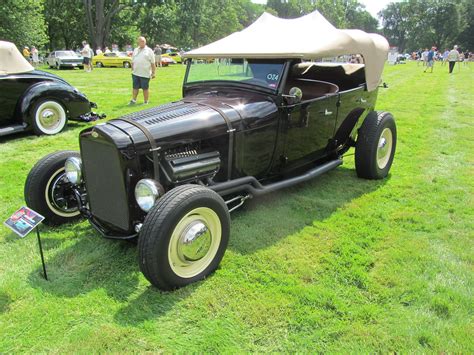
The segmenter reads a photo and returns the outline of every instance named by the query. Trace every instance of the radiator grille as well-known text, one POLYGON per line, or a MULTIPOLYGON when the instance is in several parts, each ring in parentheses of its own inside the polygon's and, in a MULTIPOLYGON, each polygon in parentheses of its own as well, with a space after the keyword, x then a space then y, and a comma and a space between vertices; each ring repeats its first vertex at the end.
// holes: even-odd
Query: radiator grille
POLYGON ((81 152, 89 204, 90 209, 94 217, 110 224, 124 230, 129 230, 129 212, 128 201, 121 158, 117 149, 113 144, 101 138, 81 137, 81 152))

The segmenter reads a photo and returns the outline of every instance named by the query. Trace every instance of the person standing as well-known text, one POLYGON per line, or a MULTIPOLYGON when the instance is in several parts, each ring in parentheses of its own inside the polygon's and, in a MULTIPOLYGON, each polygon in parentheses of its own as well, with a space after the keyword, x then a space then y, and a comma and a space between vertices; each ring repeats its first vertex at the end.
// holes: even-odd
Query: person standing
POLYGON ((32 46, 31 54, 32 58, 33 65, 35 68, 38 67, 39 63, 39 53, 36 47, 34 46, 32 46))
POLYGON ((422 59, 423 63, 422 61, 423 66, 426 66, 427 64, 427 60, 428 54, 429 52, 427 48, 426 47, 425 51, 422 52, 422 59))
POLYGON ((81 50, 81 54, 83 57, 84 71, 89 72, 93 71, 92 70, 91 60, 93 55, 92 51, 89 45, 86 41, 82 41, 83 49, 81 50))
POLYGON ((443 59, 442 65, 444 66, 446 64, 448 57, 449 53, 449 49, 446 49, 442 56, 442 61, 443 59))
POLYGON ((426 69, 425 67, 425 71, 424 69, 425 74, 429 67, 430 69, 431 67, 431 73, 433 72, 434 62, 435 51, 436 47, 432 46, 430 50, 427 55, 426 69))
POLYGON ((143 89, 144 104, 149 104, 149 80, 155 78, 156 65, 155 67, 155 56, 153 50, 146 45, 146 39, 141 35, 138 39, 138 47, 134 49, 132 57, 132 81, 133 85, 132 98, 129 103, 130 106, 136 104, 136 100, 138 95, 139 89, 143 89))
POLYGON ((159 65, 160 69, 162 66, 161 62, 162 50, 160 46, 158 45, 156 45, 154 50, 155 60, 155 64, 157 68, 159 65))
POLYGON ((459 53, 457 49, 458 47, 456 44, 451 51, 449 53, 447 57, 447 59, 449 63, 449 71, 450 75, 452 73, 456 63, 459 59, 459 53))
POLYGON ((29 47, 25 46, 22 52, 23 55, 26 60, 31 63, 31 59, 30 56, 31 54, 29 50, 29 47))

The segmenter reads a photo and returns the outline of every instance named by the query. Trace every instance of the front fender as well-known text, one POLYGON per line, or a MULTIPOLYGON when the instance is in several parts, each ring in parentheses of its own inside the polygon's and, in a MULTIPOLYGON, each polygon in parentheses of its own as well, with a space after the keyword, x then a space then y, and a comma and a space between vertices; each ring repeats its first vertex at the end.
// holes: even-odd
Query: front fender
POLYGON ((86 96, 73 87, 67 84, 58 82, 40 82, 30 87, 22 96, 20 100, 19 114, 25 122, 31 124, 31 118, 33 115, 33 110, 36 103, 48 99, 52 99, 61 103, 65 108, 68 118, 76 118, 81 115, 90 112, 91 105, 86 96))

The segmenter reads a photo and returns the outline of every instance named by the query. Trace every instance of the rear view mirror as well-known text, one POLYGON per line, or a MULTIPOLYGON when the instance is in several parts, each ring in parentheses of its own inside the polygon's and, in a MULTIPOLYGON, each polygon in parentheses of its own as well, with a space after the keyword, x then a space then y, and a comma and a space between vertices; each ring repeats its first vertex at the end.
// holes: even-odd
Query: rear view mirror
POLYGON ((287 104, 291 105, 294 104, 301 102, 303 94, 301 89, 297 87, 292 87, 290 90, 288 95, 282 95, 286 100, 287 104))

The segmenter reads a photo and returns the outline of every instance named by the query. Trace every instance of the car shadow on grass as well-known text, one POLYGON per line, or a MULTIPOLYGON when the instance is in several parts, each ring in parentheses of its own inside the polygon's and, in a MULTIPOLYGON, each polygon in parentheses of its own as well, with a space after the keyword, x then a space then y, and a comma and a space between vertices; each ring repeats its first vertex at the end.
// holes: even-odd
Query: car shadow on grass
POLYGON ((336 169, 316 179, 251 200, 243 208, 233 213, 232 218, 232 230, 229 247, 233 251, 240 254, 249 254, 268 247, 276 243, 281 239, 298 231, 305 227, 326 219, 337 210, 362 195, 370 193, 386 183, 388 179, 378 180, 367 180, 358 178, 354 169, 345 167, 336 169))
MULTIPOLYGON (((186 298, 207 280, 202 281, 173 292, 162 292, 151 286, 147 287, 141 294, 130 300, 133 294, 140 286, 141 275, 137 261, 137 248, 130 242, 103 239, 86 223, 74 226, 74 240, 71 245, 61 249, 52 256, 47 257, 47 264, 50 281, 42 280, 40 267, 30 274, 29 280, 32 285, 54 295, 65 297, 74 297, 94 291, 104 290, 108 296, 127 304, 114 315, 117 322, 123 324, 138 324, 150 319, 161 317, 171 309, 175 303, 186 298)), ((387 179, 375 181, 357 179, 354 169, 340 168, 326 174, 318 179, 262 197, 252 200, 242 209, 232 214, 231 236, 229 246, 232 251, 239 254, 250 254, 273 245, 287 236, 296 233, 306 226, 325 220, 333 213, 360 196, 372 192, 386 183, 387 179)), ((48 255, 49 241, 44 254, 48 255)))
POLYGON ((11 298, 7 293, 0 291, 0 314, 8 311, 10 307, 10 304, 13 302, 11 298))

